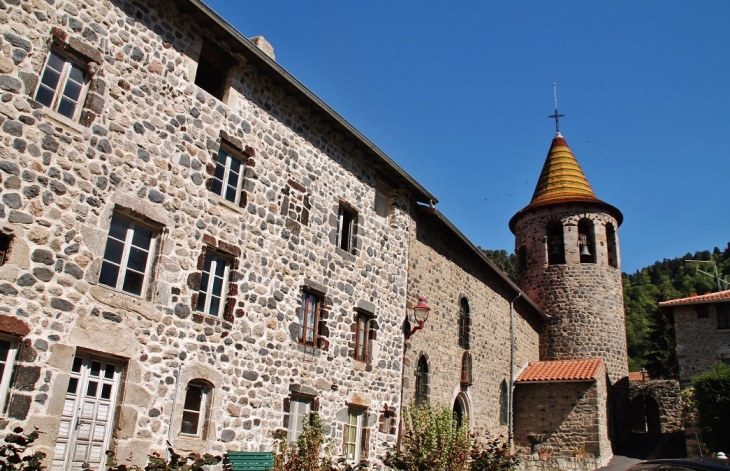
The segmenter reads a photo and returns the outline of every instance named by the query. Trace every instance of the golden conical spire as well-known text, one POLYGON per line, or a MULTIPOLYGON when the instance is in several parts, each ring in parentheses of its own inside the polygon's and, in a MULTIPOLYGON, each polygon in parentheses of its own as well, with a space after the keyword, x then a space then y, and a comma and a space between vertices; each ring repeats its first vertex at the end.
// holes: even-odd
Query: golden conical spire
POLYGON ((599 201, 587 180, 581 168, 562 135, 558 132, 553 140, 543 167, 529 207, 552 203, 568 202, 599 201))

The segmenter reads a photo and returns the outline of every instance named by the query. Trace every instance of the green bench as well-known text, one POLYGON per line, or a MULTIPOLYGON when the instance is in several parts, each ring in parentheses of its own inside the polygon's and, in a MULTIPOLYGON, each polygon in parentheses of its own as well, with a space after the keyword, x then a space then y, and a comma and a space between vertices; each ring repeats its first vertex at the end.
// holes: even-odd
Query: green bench
POLYGON ((273 467, 274 461, 273 452, 228 452, 224 461, 224 468, 230 471, 264 471, 271 470, 273 467))

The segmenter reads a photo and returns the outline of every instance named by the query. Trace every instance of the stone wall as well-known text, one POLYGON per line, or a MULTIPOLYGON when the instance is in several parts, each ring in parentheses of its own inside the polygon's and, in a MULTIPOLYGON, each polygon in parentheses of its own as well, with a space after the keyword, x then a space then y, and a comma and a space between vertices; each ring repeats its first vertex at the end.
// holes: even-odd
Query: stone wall
POLYGON ((583 448, 589 457, 610 458, 612 454, 608 433, 606 382, 603 373, 598 381, 582 382, 517 383, 515 390, 515 445, 529 450, 530 445, 525 434, 529 432, 546 433, 547 438, 544 444, 552 447, 554 455, 571 455, 571 451, 576 448, 583 448))
MULTIPOLYGON (((28 328, 18 360, 27 373, 13 395, 9 425, 37 426, 44 432, 39 441, 50 457, 57 438, 74 356, 83 351, 117 360, 124 370, 111 446, 121 461, 141 465, 150 451, 163 451, 168 437, 179 451, 270 450, 273 431, 284 427, 284 402, 294 392, 315 394, 330 435, 340 442, 348 404, 366 407, 370 440, 366 455, 374 461, 395 438, 392 428, 378 426, 379 412, 400 406, 403 339, 400 326, 405 312, 412 188, 393 183, 389 215, 381 217, 374 212, 375 183, 390 170, 374 168, 373 160, 231 48, 236 41, 218 45, 234 61, 222 101, 193 84, 201 44, 208 28, 200 17, 186 17, 170 2, 52 0, 0 2, 0 129, 0 231, 13 237, 9 262, 0 268, 0 311, 4 318, 21 319, 28 328), (111 218, 115 212, 130 214, 155 230, 157 246, 148 292, 138 297, 97 284, 111 218), (87 56, 93 79, 80 122, 71 121, 32 99, 51 44, 87 56), (200 276, 198 261, 206 248, 224 251, 232 260, 229 293, 233 301, 224 319, 194 312, 200 276), (187 380, 200 378, 212 385, 207 436, 197 440, 180 436, 179 418, 187 380), (240 204, 231 204, 206 188, 221 143, 236 151, 246 164, 240 204), (303 348, 295 338, 302 289, 314 289, 323 296, 326 341, 317 348, 303 348), (354 316, 365 308, 379 325, 369 364, 351 359, 354 316), (356 240, 351 254, 335 248, 338 208, 341 202, 356 211, 356 240), (169 430, 174 409, 177 420, 169 430)), ((536 355, 534 344, 521 354, 523 360, 536 355)))
MULTIPOLYGON (((591 358, 603 358, 612 385, 628 375, 628 366, 620 262, 614 267, 609 264, 608 244, 606 240, 606 224, 612 224, 614 228, 618 227, 617 220, 598 207, 575 204, 564 207, 550 207, 531 210, 517 220, 514 229, 517 251, 525 250, 524 265, 518 274, 520 287, 553 318, 541 334, 541 360, 561 360, 591 358), (549 264, 547 256, 546 227, 559 220, 564 229, 565 264, 549 264), (578 239, 578 223, 583 218, 593 222, 596 255, 596 263, 580 263, 578 239)), ((618 235, 616 232, 616 260, 620 259, 618 251, 618 235)))
MULTIPOLYGON (((416 223, 411 229, 408 289, 409 308, 420 296, 425 296, 431 308, 424 330, 416 332, 406 344, 407 349, 404 373, 403 402, 407 404, 415 398, 414 385, 418 358, 424 354, 428 360, 430 390, 429 399, 431 404, 439 404, 452 408, 458 396, 466 399, 469 426, 475 431, 507 436, 507 424, 500 422, 500 389, 503 381, 510 383, 510 302, 517 297, 517 291, 476 253, 476 249, 446 227, 442 218, 421 208, 413 213, 416 223), (472 357, 473 383, 463 387, 460 382, 461 362, 465 351, 458 343, 460 300, 466 296, 471 310, 471 338, 469 351, 472 357)), ((522 298, 515 303, 515 371, 529 362, 538 360, 538 331, 543 321, 541 315, 522 298)))
POLYGON ((680 396, 680 391, 679 382, 672 380, 652 380, 648 381, 630 381, 630 398, 632 402, 641 396, 646 396, 651 398, 657 403, 659 411, 660 433, 672 433, 684 430, 683 415, 683 403, 680 396))
POLYGON ((720 355, 730 356, 730 330, 722 330, 718 329, 716 304, 704 304, 707 309, 707 317, 698 317, 698 305, 677 306, 672 308, 674 321, 679 369, 680 383, 682 387, 690 386, 693 377, 710 369, 714 365, 720 362, 720 355))

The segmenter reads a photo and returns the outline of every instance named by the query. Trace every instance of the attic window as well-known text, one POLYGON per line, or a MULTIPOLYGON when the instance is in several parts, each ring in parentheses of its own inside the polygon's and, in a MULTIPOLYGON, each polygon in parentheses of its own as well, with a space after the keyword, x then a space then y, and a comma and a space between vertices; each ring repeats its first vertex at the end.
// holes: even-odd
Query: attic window
POLYGON ((226 89, 226 84, 233 61, 227 54, 214 44, 204 40, 200 53, 195 80, 195 84, 203 89, 219 100, 223 100, 226 89))

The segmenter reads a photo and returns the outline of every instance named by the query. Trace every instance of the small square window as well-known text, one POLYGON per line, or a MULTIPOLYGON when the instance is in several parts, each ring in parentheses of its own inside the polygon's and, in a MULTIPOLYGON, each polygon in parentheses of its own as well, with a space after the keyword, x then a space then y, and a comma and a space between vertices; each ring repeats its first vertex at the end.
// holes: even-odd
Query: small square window
POLYGON ((218 153, 215 171, 211 184, 211 191, 231 202, 236 203, 239 201, 242 176, 243 164, 242 160, 228 151, 221 148, 218 153))
POLYGON ((233 61, 225 52, 211 42, 204 41, 201 49, 194 83, 207 92, 219 100, 223 100, 226 89, 226 85, 228 77, 233 61))
POLYGON ((348 253, 353 253, 354 251, 357 213, 341 204, 340 204, 338 213, 337 242, 337 247, 348 253))
POLYGON ((50 52, 43 70, 35 95, 35 100, 68 118, 74 120, 78 118, 88 89, 88 77, 86 65, 79 61, 61 52, 53 47, 50 52))
POLYGON ((10 236, 0 233, 0 266, 4 265, 7 260, 9 256, 11 241, 10 236))
POLYGON ((299 315, 299 330, 298 341, 302 344, 315 347, 317 346, 319 325, 319 321, 321 306, 321 300, 318 295, 310 292, 304 291, 302 295, 301 305, 299 315))
POLYGON ((706 304, 700 304, 696 306, 697 319, 698 318, 709 318, 709 314, 708 305, 706 304))
POLYGON ((119 214, 115 213, 111 221, 100 275, 99 283, 134 295, 141 296, 145 293, 151 274, 155 248, 156 236, 155 231, 119 214))
POLYGON ((212 316, 220 316, 225 306, 224 297, 228 282, 229 274, 230 261, 214 252, 206 251, 201 276, 201 281, 198 296, 196 310, 212 316))

